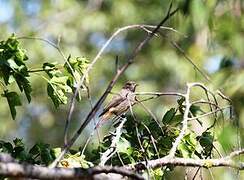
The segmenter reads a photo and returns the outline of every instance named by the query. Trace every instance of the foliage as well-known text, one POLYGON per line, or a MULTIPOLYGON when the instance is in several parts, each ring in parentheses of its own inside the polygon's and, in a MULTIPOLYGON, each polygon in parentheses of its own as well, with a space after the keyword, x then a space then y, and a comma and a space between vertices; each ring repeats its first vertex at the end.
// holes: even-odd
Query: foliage
MULTIPOLYGON (((182 121, 184 111, 179 110, 184 103, 184 99, 179 99, 177 102, 179 103, 179 107, 168 110, 163 117, 160 125, 154 120, 150 119, 149 121, 137 122, 131 116, 127 121, 124 127, 122 135, 116 147, 119 155, 112 158, 108 163, 114 166, 120 166, 124 164, 131 164, 144 161, 146 159, 155 159, 166 156, 171 148, 173 143, 181 130, 181 126, 180 122, 182 121), (138 132, 134 129, 138 128, 138 132)), ((180 143, 177 149, 177 156, 185 158, 198 158, 202 159, 203 157, 208 158, 212 153, 214 140, 212 131, 205 131, 200 135, 198 137, 194 131, 189 131, 183 138, 180 143)), ((104 152, 110 147, 114 134, 112 133, 109 135, 105 136, 103 140, 98 149, 92 151, 92 155, 88 159, 92 162, 98 162, 100 156, 99 154, 104 152)), ((174 167, 170 167, 166 168, 162 167, 154 170, 150 170, 152 176, 156 178, 163 178, 164 174, 174 170, 174 167)), ((195 113, 203 112, 198 106, 197 108, 193 107, 195 113)))
MULTIPOLYGON (((81 77, 81 76, 86 69, 88 64, 88 60, 84 58, 77 57, 72 59, 70 55, 67 60, 64 64, 50 63, 43 63, 41 70, 31 70, 26 66, 25 61, 28 60, 28 56, 26 55, 25 51, 21 46, 17 38, 13 35, 5 41, 0 42, 0 76, 4 81, 3 87, 4 91, 1 97, 6 97, 10 108, 11 114, 14 120, 16 116, 16 111, 15 107, 22 105, 20 97, 18 93, 13 91, 9 92, 10 84, 15 82, 18 86, 21 92, 24 91, 29 103, 31 102, 31 94, 32 88, 30 83, 28 79, 30 73, 40 71, 44 71, 48 75, 49 79, 43 77, 47 82, 47 93, 53 102, 57 109, 61 104, 67 104, 67 94, 74 93, 75 88, 81 77), (61 71, 61 68, 65 70, 61 71)), ((77 99, 80 100, 80 98, 77 99)))
POLYGON ((66 156, 60 161, 59 166, 59 167, 72 168, 78 167, 87 168, 95 166, 92 164, 94 163, 85 160, 85 155, 82 155, 78 152, 74 154, 66 154, 66 156))
MULTIPOLYGON (((7 152, 22 162, 46 165, 50 164, 60 152, 60 147, 63 142, 63 129, 68 109, 66 105, 89 64, 87 58, 80 56, 94 57, 111 34, 118 28, 132 24, 157 24, 168 7, 168 1, 147 1, 143 0, 131 1, 98 1, 102 4, 91 1, 22 1, 18 2, 12 0, 8 1, 0 1, 0 13, 10 9, 7 13, 10 18, 5 20, 2 14, 0 18, 1 31, 0 38, 0 78, 1 87, 0 116, 0 134, 4 140, 11 136, 24 137, 24 141, 35 145, 30 149, 18 138, 12 143, 2 140, 0 144, 0 152, 7 152), (52 145, 37 143, 40 139, 52 145), (11 116, 18 121, 13 122, 9 120, 11 116), (44 94, 51 98, 51 105, 44 94), (22 35, 33 38, 25 40, 22 35), (10 35, 12 30, 18 35, 10 35), (8 105, 10 111, 5 110, 8 105), (41 40, 33 37, 41 37, 41 40), (26 104, 23 95, 27 100, 26 104)), ((231 99, 235 111, 231 112, 225 110, 221 111, 221 115, 212 115, 191 121, 188 130, 177 149, 176 153, 177 157, 208 158, 213 157, 217 154, 224 154, 235 148, 239 144, 243 146, 244 93, 243 50, 243 9, 241 0, 232 0, 228 1, 220 0, 176 0, 172 6, 180 8, 179 12, 166 24, 176 31, 161 29, 157 37, 146 47, 140 52, 135 64, 131 65, 123 76, 114 87, 113 92, 118 92, 125 80, 133 80, 140 84, 137 91, 172 91, 183 92, 187 82, 203 82, 211 89, 218 89, 231 99), (192 62, 209 75, 211 80, 207 82, 198 71, 184 57, 190 57, 192 62), (171 46, 174 43, 178 44, 185 54, 171 46), (229 118, 233 113, 235 118, 229 118), (213 122, 213 127, 207 130, 213 122)), ((160 122, 156 122, 141 109, 139 105, 134 108, 138 121, 129 115, 117 148, 118 153, 107 163, 114 165, 128 164, 164 156, 168 154, 173 142, 179 135, 185 110, 185 99, 181 98, 176 101, 173 97, 158 98, 148 102, 148 107, 155 115, 160 122)), ((95 101, 99 98, 115 71, 113 59, 118 56, 118 65, 123 64, 134 47, 151 29, 143 30, 131 29, 117 35, 93 67, 78 93, 77 99, 79 103, 74 110, 70 131, 74 131, 95 101)), ((59 165, 65 167, 90 167, 99 163, 100 154, 106 151, 110 146, 113 135, 101 130, 102 143, 89 146, 87 151, 83 155, 77 150, 69 152, 59 165)), ((168 173, 175 172, 175 167, 165 167, 149 171, 155 179, 167 178, 168 173)), ((202 115, 210 111, 209 105, 193 104, 190 109, 191 116, 202 115)), ((205 92, 194 89, 190 100, 201 99, 206 99, 205 92)), ((75 147, 82 145, 94 129, 88 127, 75 147)), ((221 179, 226 175, 232 175, 229 169, 224 172, 212 172, 221 179)), ((218 105, 222 107, 224 101, 218 101, 218 105)), ((174 178, 179 178, 178 174, 173 174, 174 178)), ((210 95, 210 101, 215 101, 210 95)))
POLYGON ((3 78, 4 84, 4 92, 3 97, 6 97, 10 108, 12 116, 14 120, 16 116, 16 113, 15 106, 20 106, 21 102, 19 96, 16 92, 8 92, 7 88, 10 84, 15 82, 18 86, 21 92, 24 91, 27 99, 30 103, 31 99, 31 95, 30 94, 32 90, 30 84, 30 83, 27 79, 29 76, 28 69, 25 63, 25 61, 29 59, 25 53, 25 50, 20 47, 19 42, 13 34, 12 36, 5 41, 1 41, 0 44, 0 76, 2 80, 3 78))
POLYGON ((33 164, 47 165, 49 164, 56 158, 57 154, 55 153, 55 149, 52 149, 49 144, 39 143, 35 144, 30 150, 27 150, 26 146, 22 141, 22 139, 19 139, 17 138, 13 140, 13 143, 8 142, 4 141, 0 141, 0 152, 7 153, 11 155, 12 157, 21 162, 25 162, 33 164))

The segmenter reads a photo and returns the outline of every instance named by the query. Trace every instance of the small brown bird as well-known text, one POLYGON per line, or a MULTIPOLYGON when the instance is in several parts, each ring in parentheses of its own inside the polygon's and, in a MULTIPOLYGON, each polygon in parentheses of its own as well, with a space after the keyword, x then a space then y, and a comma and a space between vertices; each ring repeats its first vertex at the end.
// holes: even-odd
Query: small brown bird
POLYGON ((110 103, 107 104, 103 110, 103 112, 98 116, 101 117, 96 127, 97 128, 103 122, 115 116, 119 116, 126 112, 135 102, 136 101, 136 97, 134 93, 136 88, 136 86, 138 86, 139 85, 132 81, 128 81, 123 87, 121 91, 118 94, 114 95, 110 103))

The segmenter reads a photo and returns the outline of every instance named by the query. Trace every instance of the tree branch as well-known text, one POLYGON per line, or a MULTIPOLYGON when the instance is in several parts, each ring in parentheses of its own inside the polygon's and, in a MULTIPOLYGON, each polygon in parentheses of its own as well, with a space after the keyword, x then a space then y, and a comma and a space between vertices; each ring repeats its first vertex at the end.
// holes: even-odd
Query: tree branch
MULTIPOLYGON (((95 176, 96 175, 104 173, 108 174, 111 173, 120 174, 120 175, 132 178, 133 179, 141 180, 145 178, 133 172, 122 167, 107 167, 109 166, 99 167, 99 166, 91 168, 86 169, 80 168, 49 168, 40 166, 24 164, 20 164, 12 162, 8 163, 4 163, 0 162, 0 175, 8 177, 20 177, 24 178, 43 179, 96 179, 95 176)), ((111 174, 111 178, 108 179, 114 179, 112 174, 111 174)))
POLYGON ((132 170, 137 170, 137 171, 146 169, 146 167, 156 168, 168 165, 179 166, 185 166, 210 168, 217 167, 229 167, 241 170, 244 170, 244 163, 242 162, 236 162, 231 159, 242 154, 244 154, 244 149, 243 149, 231 152, 228 156, 222 158, 216 159, 202 159, 182 158, 178 158, 176 157, 172 158, 168 156, 166 156, 162 158, 148 161, 147 162, 145 161, 133 164, 127 166, 127 169, 132 170))
MULTIPOLYGON (((144 170, 147 168, 152 168, 152 169, 168 165, 179 166, 185 166, 210 168, 217 167, 229 167, 241 170, 244 170, 244 162, 236 162, 232 159, 237 156, 244 154, 244 149, 240 149, 231 153, 227 156, 223 158, 215 159, 203 159, 181 158, 176 158, 178 157, 171 158, 167 156, 163 158, 153 160, 145 161, 129 165, 122 167, 98 166, 86 169, 80 168, 51 168, 34 165, 24 164, 20 164, 6 154, 0 153, 0 175, 8 177, 19 177, 41 179, 92 179, 90 178, 96 179, 95 175, 101 176, 101 173, 109 174, 111 173, 115 174, 119 174, 133 179, 144 179, 143 177, 133 172, 134 170, 139 171, 144 170)), ((109 179, 114 179, 112 174, 109 179)))
POLYGON ((184 136, 186 132, 187 128, 188 121, 188 117, 190 110, 191 105, 190 100, 190 90, 193 85, 194 84, 187 84, 187 90, 185 96, 184 94, 185 100, 185 111, 183 117, 182 126, 182 130, 181 128, 180 132, 179 136, 178 136, 173 144, 173 145, 169 153, 168 157, 172 157, 171 158, 175 156, 175 153, 179 144, 184 136))
POLYGON ((120 139, 122 132, 122 130, 123 126, 127 119, 125 118, 121 118, 122 120, 118 127, 116 128, 115 137, 113 137, 112 142, 109 148, 103 153, 102 154, 101 158, 100 159, 100 164, 98 165, 103 166, 104 166, 107 161, 116 153, 117 145, 120 139))

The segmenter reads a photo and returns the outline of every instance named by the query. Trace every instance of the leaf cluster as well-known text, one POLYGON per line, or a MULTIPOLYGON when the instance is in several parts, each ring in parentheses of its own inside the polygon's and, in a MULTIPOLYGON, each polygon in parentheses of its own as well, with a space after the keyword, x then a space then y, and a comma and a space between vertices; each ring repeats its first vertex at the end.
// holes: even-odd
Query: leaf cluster
MULTIPOLYGON (((78 83, 81 77, 88 66, 89 63, 87 59, 83 57, 78 57, 74 58, 69 56, 64 64, 51 63, 49 62, 43 63, 40 69, 32 70, 26 66, 26 61, 29 60, 25 50, 21 47, 20 43, 16 37, 13 35, 5 41, 0 41, 0 77, 4 82, 0 81, 2 85, 3 90, 2 97, 6 97, 11 112, 12 118, 15 119, 16 117, 16 106, 22 106, 21 98, 18 92, 11 90, 10 85, 15 84, 19 87, 20 92, 24 92, 27 99, 30 104, 31 98, 32 87, 30 81, 29 82, 30 73, 37 73, 47 82, 47 93, 57 109, 60 105, 67 104, 68 98, 68 94, 74 93, 76 89, 78 83), (40 72, 44 72, 47 76, 47 77, 39 74, 40 72)), ((79 90, 79 95, 77 96, 77 100, 81 100, 81 95, 79 90)), ((86 77, 85 83, 88 83, 88 77, 86 77)))
MULTIPOLYGON (((130 115, 122 131, 122 135, 116 147, 117 151, 117 156, 114 156, 108 163, 114 165, 118 165, 129 164, 143 161, 147 160, 158 159, 159 157, 163 157, 169 154, 169 152, 173 145, 180 132, 181 128, 181 124, 185 108, 184 103, 185 99, 183 97, 177 101, 179 106, 170 109, 165 113, 160 122, 158 122, 150 118, 143 118, 143 120, 136 120, 130 115)), ((210 157, 213 148, 213 144, 214 140, 213 135, 210 131, 204 131, 201 135, 197 136, 195 132, 189 129, 186 134, 181 141, 177 149, 176 154, 177 157, 190 158, 206 158, 210 157)), ((104 152, 110 147, 114 134, 112 133, 104 137, 103 141, 100 145, 98 149, 93 150, 92 159, 88 159, 94 162, 99 162, 99 154, 104 152)), ((151 175, 158 178, 162 177, 166 173, 164 168, 159 168, 154 171, 152 169, 151 175)), ((192 106, 190 112, 195 115, 202 112, 201 108, 197 106, 192 106)), ((174 170, 174 167, 165 168, 169 170, 174 170)))
POLYGON ((8 88, 11 84, 15 82, 19 88, 19 89, 22 93, 24 91, 26 97, 29 103, 31 100, 31 93, 32 89, 30 83, 28 79, 29 75, 28 68, 25 63, 28 59, 26 52, 23 48, 20 47, 20 43, 19 42, 14 35, 10 36, 6 41, 1 41, 0 44, 0 78, 4 80, 3 81, 2 84, 4 88, 4 92, 1 96, 6 97, 10 108, 13 119, 15 119, 16 115, 16 111, 15 107, 21 105, 20 97, 19 96, 17 92, 9 91, 8 88))
POLYGON ((56 149, 52 149, 49 144, 40 143, 36 143, 33 147, 28 150, 22 140, 23 139, 15 138, 12 143, 10 142, 2 141, 1 139, 0 144, 0 152, 7 153, 11 155, 12 157, 21 162, 25 162, 33 164, 46 165, 50 164, 56 157, 57 156, 57 152, 56 149))

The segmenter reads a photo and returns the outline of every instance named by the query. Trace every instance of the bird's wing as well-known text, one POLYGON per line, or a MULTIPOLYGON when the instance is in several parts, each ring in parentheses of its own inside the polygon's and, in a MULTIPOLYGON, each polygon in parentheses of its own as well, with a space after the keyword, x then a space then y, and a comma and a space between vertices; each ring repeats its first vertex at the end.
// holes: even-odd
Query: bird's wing
POLYGON ((115 95, 112 99, 111 102, 106 105, 106 106, 103 110, 103 111, 99 116, 99 117, 105 114, 111 107, 115 107, 125 100, 127 98, 125 97, 124 97, 118 94, 119 95, 115 95))

